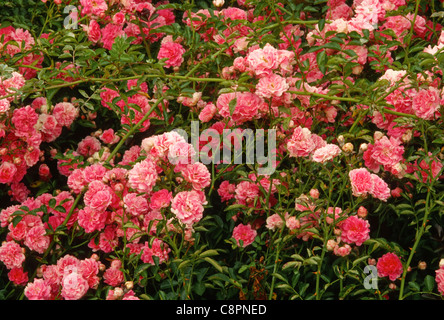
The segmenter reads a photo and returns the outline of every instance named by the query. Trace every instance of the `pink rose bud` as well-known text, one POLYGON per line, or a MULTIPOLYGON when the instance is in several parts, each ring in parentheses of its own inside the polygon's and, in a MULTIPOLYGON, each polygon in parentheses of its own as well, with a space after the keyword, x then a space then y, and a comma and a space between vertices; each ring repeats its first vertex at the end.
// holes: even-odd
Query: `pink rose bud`
POLYGON ((365 218, 367 216, 368 212, 366 208, 362 206, 360 206, 357 212, 357 215, 361 218, 365 218))
POLYGON ((312 198, 314 199, 318 199, 320 195, 319 190, 317 189, 311 189, 309 193, 312 198))

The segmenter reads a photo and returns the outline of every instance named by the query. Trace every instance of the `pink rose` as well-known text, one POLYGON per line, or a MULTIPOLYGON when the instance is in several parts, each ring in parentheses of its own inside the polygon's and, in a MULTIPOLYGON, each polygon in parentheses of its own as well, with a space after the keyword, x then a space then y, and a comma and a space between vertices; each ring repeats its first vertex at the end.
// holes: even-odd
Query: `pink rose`
POLYGON ((349 172, 349 176, 352 187, 352 191, 353 195, 357 197, 361 196, 365 196, 373 190, 374 181, 371 174, 368 170, 364 168, 354 169, 349 172))
POLYGON ((12 163, 8 162, 3 162, 0 166, 0 183, 8 183, 12 182, 17 171, 17 167, 12 163))
POLYGON ((189 225, 191 225, 199 221, 203 216, 204 206, 207 202, 203 193, 198 191, 193 190, 191 191, 184 191, 180 192, 173 198, 171 206, 171 210, 182 223, 189 225))
POLYGON ((365 241, 369 239, 370 226, 368 221, 355 216, 351 216, 341 222, 340 226, 341 232, 341 237, 342 241, 350 244, 354 243, 358 246, 361 246, 365 241))
POLYGON ((196 163, 185 166, 182 171, 182 174, 185 180, 191 184, 194 190, 201 190, 210 185, 211 181, 211 175, 207 167, 203 164, 197 161, 196 163))
POLYGON ((22 251, 22 249, 19 244, 14 241, 7 241, 9 242, 4 242, 2 246, 0 248, 0 261, 2 261, 8 269, 19 268, 23 265, 22 264, 25 260, 25 256, 22 251))
POLYGON ((250 225, 238 224, 233 230, 232 236, 236 241, 239 246, 241 245, 240 241, 242 241, 242 247, 245 247, 251 244, 254 240, 257 234, 257 231, 253 229, 250 225))
POLYGON ((89 288, 88 282, 78 273, 73 271, 63 277, 62 282, 62 288, 61 293, 62 297, 66 300, 78 300, 82 298, 87 292, 89 288))
POLYGON ((260 78, 258 83, 256 87, 256 94, 261 97, 265 98, 280 97, 285 92, 289 89, 289 86, 284 77, 282 77, 273 73, 260 78))
POLYGON ((186 51, 181 44, 174 42, 169 41, 161 44, 161 46, 159 50, 157 58, 160 60, 166 58, 167 60, 165 62, 165 67, 179 67, 182 63, 184 60, 183 55, 186 51))
POLYGON ((427 90, 423 89, 419 90, 417 94, 413 98, 412 102, 412 106, 413 110, 417 116, 423 119, 428 120, 433 120, 435 116, 439 112, 440 104, 440 99, 439 94, 437 89, 432 87, 427 90))
POLYGON ((384 277, 388 276, 391 281, 395 281, 403 272, 403 266, 398 256, 394 253, 389 252, 380 257, 376 265, 378 274, 379 276, 384 277))
POLYGON ((49 300, 51 297, 51 288, 44 279, 41 279, 35 278, 33 282, 32 283, 28 283, 24 291, 25 296, 30 300, 49 300))
POLYGON ((327 145, 314 151, 312 156, 312 160, 319 163, 323 163, 332 159, 337 156, 342 152, 340 148, 337 145, 333 144, 327 144, 327 145))

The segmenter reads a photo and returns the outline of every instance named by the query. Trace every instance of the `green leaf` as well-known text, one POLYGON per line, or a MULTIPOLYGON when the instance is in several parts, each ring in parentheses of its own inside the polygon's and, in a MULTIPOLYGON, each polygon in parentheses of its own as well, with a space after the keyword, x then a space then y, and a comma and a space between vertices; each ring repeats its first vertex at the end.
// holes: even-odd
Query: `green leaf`
POLYGON ((229 106, 230 116, 232 116, 236 107, 237 103, 237 98, 232 99, 229 103, 229 106))
POLYGON ((328 57, 326 53, 327 52, 323 50, 319 52, 316 57, 317 64, 319 68, 319 69, 324 75, 326 72, 326 68, 328 57))
POLYGON ((429 275, 427 275, 424 280, 424 285, 425 291, 431 292, 432 291, 433 291, 435 284, 435 278, 433 276, 429 275))
POLYGON ((218 271, 222 273, 223 271, 222 267, 213 259, 209 257, 206 257, 203 259, 215 267, 218 271))

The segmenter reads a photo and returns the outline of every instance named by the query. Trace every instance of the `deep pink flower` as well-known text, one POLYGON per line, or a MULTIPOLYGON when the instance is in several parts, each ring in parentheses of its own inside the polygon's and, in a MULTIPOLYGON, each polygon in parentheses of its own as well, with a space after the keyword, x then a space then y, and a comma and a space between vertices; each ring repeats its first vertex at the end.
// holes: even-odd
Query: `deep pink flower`
POLYGON ((245 225, 243 224, 239 224, 233 229, 233 233, 232 235, 233 237, 236 241, 239 246, 241 245, 239 241, 242 241, 242 247, 245 247, 251 244, 254 240, 257 234, 257 231, 252 228, 249 224, 245 225))
POLYGON ((8 269, 19 268, 23 265, 22 264, 25 260, 25 256, 19 244, 14 241, 6 241, 8 242, 4 242, 0 248, 0 261, 2 261, 8 269))
POLYGON ((383 256, 379 258, 376 266, 378 271, 378 275, 382 277, 384 277, 388 276, 391 281, 395 281, 403 272, 403 266, 401 261, 399 257, 394 253, 389 252, 389 253, 384 254, 383 256))
POLYGON ((156 256, 159 260, 159 264, 160 264, 168 260, 169 256, 168 255, 171 251, 171 250, 166 243, 165 243, 161 240, 157 238, 155 238, 152 243, 153 244, 149 244, 147 241, 142 248, 141 260, 145 263, 155 264, 154 263, 153 255, 154 256, 156 256))
POLYGON ((181 44, 175 42, 169 41, 162 43, 160 48, 158 54, 157 58, 160 60, 166 58, 165 65, 167 67, 179 67, 182 63, 184 60, 183 55, 186 51, 181 44))
POLYGON ((350 244, 354 243, 358 246, 361 246, 363 242, 369 239, 370 226, 368 221, 355 216, 351 216, 346 219, 340 223, 341 235, 341 239, 345 242, 350 244))

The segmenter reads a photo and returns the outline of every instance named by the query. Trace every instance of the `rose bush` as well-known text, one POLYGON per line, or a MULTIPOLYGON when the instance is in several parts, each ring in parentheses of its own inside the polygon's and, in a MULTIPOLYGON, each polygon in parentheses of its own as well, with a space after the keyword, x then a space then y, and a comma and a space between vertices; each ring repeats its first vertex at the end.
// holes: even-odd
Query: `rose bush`
POLYGON ((0 1, 5 14, 1 17, 0 74, 0 299, 106 299, 111 300, 174 299, 443 299, 443 174, 444 127, 442 119, 444 100, 442 76, 444 39, 442 1, 398 0, 238 1, 65 0, 0 1))

